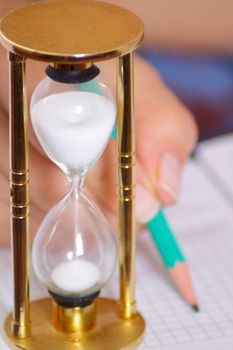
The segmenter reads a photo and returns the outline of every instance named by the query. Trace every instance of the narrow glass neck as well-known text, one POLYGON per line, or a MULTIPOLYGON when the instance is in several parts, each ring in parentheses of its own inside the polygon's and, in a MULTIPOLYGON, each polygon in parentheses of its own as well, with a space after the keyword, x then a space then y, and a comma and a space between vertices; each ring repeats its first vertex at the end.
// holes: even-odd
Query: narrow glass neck
POLYGON ((79 193, 82 189, 85 178, 85 176, 83 175, 67 175, 68 189, 69 192, 73 192, 75 194, 79 193))

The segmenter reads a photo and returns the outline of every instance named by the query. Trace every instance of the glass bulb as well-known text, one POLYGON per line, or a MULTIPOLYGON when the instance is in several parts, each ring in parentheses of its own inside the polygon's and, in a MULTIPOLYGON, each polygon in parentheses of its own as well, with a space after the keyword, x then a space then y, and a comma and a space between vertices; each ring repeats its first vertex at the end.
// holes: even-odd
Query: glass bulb
POLYGON ((70 304, 77 306, 81 306, 97 295, 111 276, 115 267, 117 251, 115 241, 110 228, 104 216, 94 203, 87 196, 84 191, 73 182, 69 192, 65 195, 63 199, 50 210, 39 229, 33 245, 32 256, 33 264, 36 274, 39 279, 47 288, 50 293, 58 303, 62 300, 66 305, 70 304))
POLYGON ((31 116, 33 128, 40 143, 48 157, 62 169, 67 176, 69 187, 68 191, 61 200, 47 214, 40 227, 33 244, 32 255, 33 267, 38 278, 47 288, 49 292, 57 303, 65 307, 86 306, 94 300, 113 273, 116 262, 117 251, 114 237, 108 224, 102 213, 88 197, 82 187, 87 170, 95 163, 103 151, 110 137, 115 121, 116 110, 114 100, 110 90, 100 78, 81 84, 64 84, 56 82, 47 77, 37 86, 31 100, 31 116))
POLYGON ((100 76, 86 83, 80 84, 64 84, 56 82, 47 77, 37 85, 32 97, 30 109, 33 128, 38 139, 47 156, 61 168, 65 173, 74 174, 84 173, 95 163, 102 153, 108 141, 114 126, 116 113, 115 103, 110 89, 104 83, 100 76))

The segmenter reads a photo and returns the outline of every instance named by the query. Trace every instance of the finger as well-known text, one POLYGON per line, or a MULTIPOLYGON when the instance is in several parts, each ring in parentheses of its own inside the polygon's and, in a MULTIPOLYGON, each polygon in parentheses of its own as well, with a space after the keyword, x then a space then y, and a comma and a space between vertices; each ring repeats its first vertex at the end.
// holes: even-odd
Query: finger
MULTIPOLYGON (((117 162, 116 145, 114 140, 110 140, 106 150, 98 162, 89 172, 85 184, 90 195, 101 209, 111 225, 115 233, 117 229, 117 162)), ((158 204, 153 197, 148 192, 145 194, 138 183, 146 179, 146 175, 142 167, 136 159, 136 209, 137 231, 141 230, 141 226, 138 222, 142 222, 142 217, 148 216, 149 212, 154 211, 154 203, 158 204)), ((147 185, 149 189, 150 187, 149 181, 147 185)))

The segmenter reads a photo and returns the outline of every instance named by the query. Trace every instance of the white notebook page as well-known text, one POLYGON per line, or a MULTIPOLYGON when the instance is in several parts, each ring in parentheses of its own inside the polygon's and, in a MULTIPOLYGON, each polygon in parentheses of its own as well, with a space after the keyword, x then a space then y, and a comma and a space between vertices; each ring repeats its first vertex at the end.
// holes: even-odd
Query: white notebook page
POLYGON ((196 165, 190 164, 185 174, 183 193, 179 205, 173 209, 167 210, 168 216, 182 248, 188 260, 200 308, 200 313, 193 312, 184 302, 169 283, 159 260, 156 256, 152 245, 148 236, 141 237, 140 241, 138 259, 138 291, 139 307, 142 311, 147 321, 148 326, 144 343, 139 349, 154 349, 171 345, 175 345, 175 349, 181 349, 181 343, 187 349, 191 349, 191 343, 193 349, 214 349, 214 345, 221 341, 217 348, 224 344, 224 350, 233 349, 233 268, 232 263, 233 241, 233 230, 232 209, 224 200, 221 195, 206 178, 196 165))
POLYGON ((198 158, 201 162, 202 166, 206 172, 207 176, 211 177, 214 183, 218 183, 218 187, 220 187, 225 197, 233 207, 233 134, 228 134, 230 135, 220 137, 203 143, 200 147, 198 153, 198 158))
MULTIPOLYGON (((233 349, 233 234, 232 208, 226 200, 219 189, 214 186, 200 166, 194 161, 190 161, 185 171, 182 194, 178 205, 166 211, 170 223, 178 239, 189 264, 194 286, 197 293, 200 309, 200 313, 194 313, 178 294, 171 283, 164 269, 156 251, 148 234, 144 233, 138 237, 137 248, 137 298, 138 308, 145 318, 147 325, 145 339, 138 349, 184 349, 213 350, 221 348, 228 350, 233 349)), ((8 250, 1 249, 0 254, 0 317, 1 323, 12 306, 12 291, 10 269, 10 254, 8 250)), ((31 298, 35 299, 44 296, 46 292, 32 274, 31 283, 31 298)), ((117 274, 103 292, 104 295, 117 297, 117 274)), ((0 338, 0 346, 2 350, 9 349, 0 338)))

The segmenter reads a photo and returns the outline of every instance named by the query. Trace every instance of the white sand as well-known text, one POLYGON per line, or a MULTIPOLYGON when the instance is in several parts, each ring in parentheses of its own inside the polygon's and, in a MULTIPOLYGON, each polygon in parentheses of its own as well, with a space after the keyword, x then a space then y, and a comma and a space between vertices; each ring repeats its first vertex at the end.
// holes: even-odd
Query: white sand
POLYGON ((32 122, 35 132, 42 147, 49 157, 59 165, 64 165, 69 172, 79 172, 88 169, 97 159, 102 153, 111 134, 114 125, 116 112, 115 104, 110 100, 103 96, 88 92, 73 91, 56 94, 51 95, 40 100, 32 107, 31 112, 32 122))
POLYGON ((84 260, 74 260, 74 261, 62 263, 55 268, 52 273, 52 280, 55 285, 59 288, 67 292, 80 293, 88 290, 97 285, 100 280, 100 272, 96 265, 91 262, 84 260))

